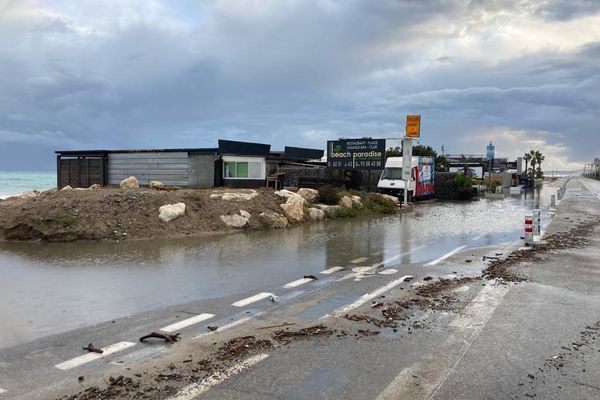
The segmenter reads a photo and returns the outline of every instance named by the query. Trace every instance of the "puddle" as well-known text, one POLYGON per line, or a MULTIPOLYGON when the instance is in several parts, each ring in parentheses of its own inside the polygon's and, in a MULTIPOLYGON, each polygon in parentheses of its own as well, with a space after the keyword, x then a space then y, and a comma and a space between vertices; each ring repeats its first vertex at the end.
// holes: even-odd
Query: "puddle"
POLYGON ((322 300, 318 303, 296 314, 297 317, 309 320, 316 320, 333 311, 358 299, 363 294, 357 293, 350 293, 346 292, 344 293, 336 293, 322 300))

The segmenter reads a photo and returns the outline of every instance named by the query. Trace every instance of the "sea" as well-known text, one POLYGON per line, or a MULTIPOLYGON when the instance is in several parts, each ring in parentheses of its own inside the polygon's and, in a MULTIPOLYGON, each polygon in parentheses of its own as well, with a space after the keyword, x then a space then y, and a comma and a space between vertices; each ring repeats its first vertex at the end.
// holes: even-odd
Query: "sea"
POLYGON ((29 171, 14 171, 6 172, 0 171, 0 198, 4 198, 30 191, 36 189, 40 191, 51 189, 56 187, 56 172, 43 172, 39 171, 35 172, 29 171))

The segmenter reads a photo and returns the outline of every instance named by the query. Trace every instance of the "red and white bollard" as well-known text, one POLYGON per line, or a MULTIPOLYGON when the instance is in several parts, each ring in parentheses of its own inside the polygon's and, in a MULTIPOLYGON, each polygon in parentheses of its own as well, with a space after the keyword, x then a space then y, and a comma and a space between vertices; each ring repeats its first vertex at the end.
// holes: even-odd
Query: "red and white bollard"
POLYGON ((533 234, 534 230, 533 221, 533 217, 532 215, 529 215, 525 216, 525 243, 529 245, 533 245, 533 234))

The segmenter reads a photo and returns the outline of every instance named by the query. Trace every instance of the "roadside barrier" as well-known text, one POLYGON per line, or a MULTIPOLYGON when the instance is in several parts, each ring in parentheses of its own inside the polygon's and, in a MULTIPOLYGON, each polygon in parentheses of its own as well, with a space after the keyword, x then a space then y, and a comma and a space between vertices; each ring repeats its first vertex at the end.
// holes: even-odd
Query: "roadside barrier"
POLYGON ((533 233, 536 235, 540 236, 541 234, 541 212, 538 208, 533 211, 533 216, 534 228, 533 233))
POLYGON ((553 194, 551 196, 551 205, 550 203, 551 208, 555 208, 556 206, 556 196, 557 195, 553 194))
POLYGON ((532 215, 529 215, 525 216, 525 243, 529 245, 533 244, 533 230, 534 232, 533 223, 533 217, 532 215))

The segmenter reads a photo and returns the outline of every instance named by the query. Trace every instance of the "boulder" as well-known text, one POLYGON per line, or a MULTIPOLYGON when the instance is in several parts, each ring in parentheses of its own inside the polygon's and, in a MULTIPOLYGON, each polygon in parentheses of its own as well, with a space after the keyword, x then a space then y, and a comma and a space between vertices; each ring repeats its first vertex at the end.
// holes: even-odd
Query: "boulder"
POLYGON ((398 197, 390 195, 385 194, 381 194, 382 197, 386 199, 390 200, 397 204, 399 204, 399 200, 398 197))
POLYGON ((353 203, 353 204, 362 205, 362 198, 360 196, 354 195, 350 197, 353 203))
POLYGON ((325 213, 323 210, 316 208, 309 208, 308 210, 309 218, 314 221, 323 221, 325 218, 325 213))
POLYGON ((152 188, 158 188, 156 189, 164 188, 165 185, 161 182, 160 181, 156 181, 152 180, 154 181, 150 181, 149 187, 152 188))
POLYGON ((240 210, 240 215, 247 219, 248 220, 250 219, 252 215, 247 211, 243 210, 240 210))
POLYGON ((338 210, 340 210, 342 206, 337 205, 333 205, 317 204, 315 207, 325 212, 326 215, 331 218, 335 218, 337 214, 338 210))
POLYGON ((302 197, 307 201, 311 203, 315 203, 318 199, 319 193, 317 190, 308 188, 300 188, 297 193, 298 195, 302 197))
POLYGON ((340 200, 339 205, 344 208, 352 208, 353 204, 354 204, 352 200, 349 196, 343 196, 340 200))
POLYGON ((60 191, 72 190, 73 188, 69 185, 66 186, 59 190, 62 190, 60 191))
POLYGON ((289 197, 286 203, 279 205, 284 211, 284 213, 290 223, 294 223, 299 222, 303 219, 304 215, 304 204, 305 200, 297 195, 292 197, 289 197))
POLYGON ((277 196, 287 200, 290 198, 295 198, 302 202, 302 206, 307 201, 301 196, 297 193, 284 189, 280 190, 273 193, 277 196))
POLYGON ((177 203, 173 204, 162 205, 159 209, 159 217, 162 221, 167 222, 184 215, 185 211, 185 203, 177 203))
POLYGON ((288 219, 283 215, 279 213, 271 212, 263 212, 258 215, 259 222, 265 226, 272 228, 283 228, 287 227, 288 223, 288 219))
POLYGON ((120 187, 123 189, 134 189, 139 188, 139 184, 138 180, 134 176, 130 176, 120 182, 120 187))
POLYGON ((221 199, 225 201, 247 201, 251 200, 259 194, 254 190, 249 190, 242 192, 213 192, 210 196, 211 199, 221 199))
POLYGON ((32 190, 34 191, 30 191, 23 193, 19 196, 18 197, 22 199, 34 198, 39 196, 40 194, 41 193, 37 190, 32 190))
POLYGON ((227 226, 235 228, 241 228, 247 225, 248 223, 248 219, 241 215, 235 214, 231 215, 221 215, 220 217, 221 219, 227 226))
POLYGON ((101 185, 97 183, 90 185, 89 188, 90 190, 94 190, 101 189, 101 185))

